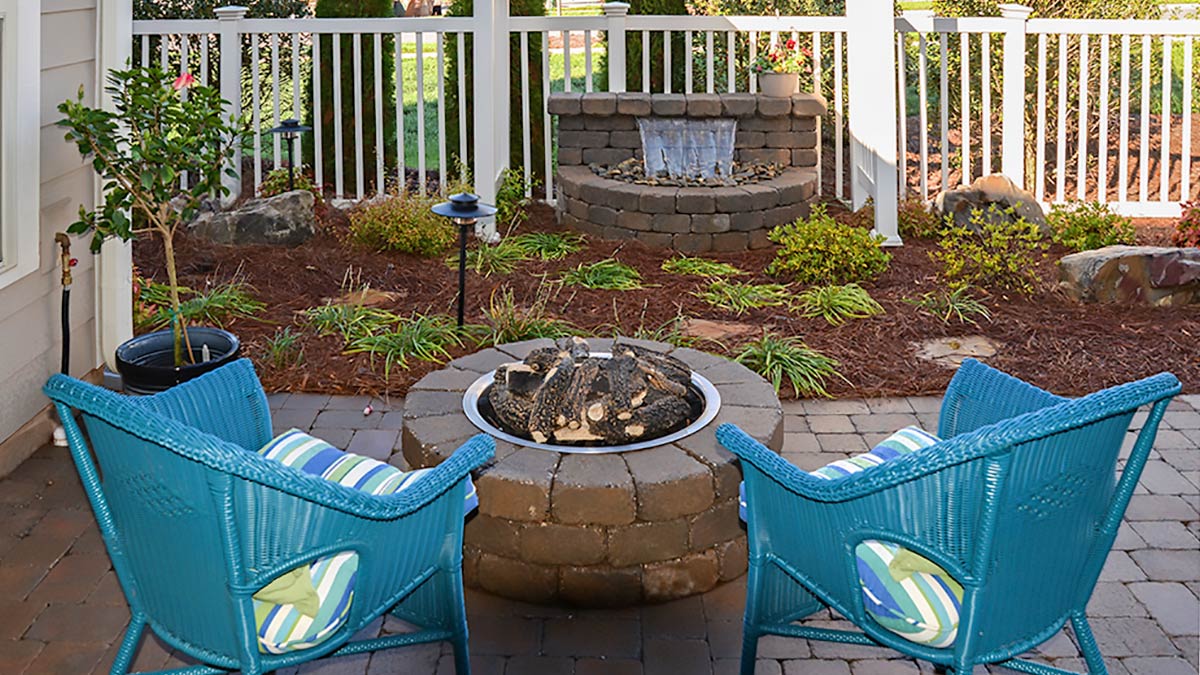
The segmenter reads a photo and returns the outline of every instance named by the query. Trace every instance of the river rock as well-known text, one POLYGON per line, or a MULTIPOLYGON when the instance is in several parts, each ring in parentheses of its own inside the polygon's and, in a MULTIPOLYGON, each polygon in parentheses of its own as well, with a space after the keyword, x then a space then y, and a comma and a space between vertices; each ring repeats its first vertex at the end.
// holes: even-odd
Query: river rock
POLYGON ((233 210, 201 215, 190 228, 193 233, 220 244, 265 244, 285 246, 297 246, 309 240, 315 232, 314 195, 306 190, 295 190, 263 199, 254 199, 233 210))
POLYGON ((1176 306, 1200 301, 1200 249, 1118 245, 1067 255, 1059 261, 1061 287, 1073 299, 1084 302, 1139 304, 1158 306, 1176 306))
POLYGON ((941 192, 936 197, 934 203, 941 217, 952 215, 956 225, 964 226, 973 231, 980 229, 970 222, 972 210, 978 209, 986 213, 989 207, 994 204, 1001 209, 1012 208, 1015 214, 1028 222, 1037 224, 1044 236, 1049 236, 1050 232, 1044 213, 1034 195, 1016 185, 1012 180, 1001 174, 993 174, 977 178, 972 184, 941 192))

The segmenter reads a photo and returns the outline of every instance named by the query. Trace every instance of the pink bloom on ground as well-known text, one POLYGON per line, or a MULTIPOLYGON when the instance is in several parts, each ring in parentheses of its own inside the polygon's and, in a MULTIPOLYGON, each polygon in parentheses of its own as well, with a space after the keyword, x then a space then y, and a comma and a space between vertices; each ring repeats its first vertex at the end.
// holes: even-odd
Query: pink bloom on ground
POLYGON ((192 86, 196 83, 196 79, 192 74, 185 72, 176 78, 172 86, 174 90, 179 91, 192 86))

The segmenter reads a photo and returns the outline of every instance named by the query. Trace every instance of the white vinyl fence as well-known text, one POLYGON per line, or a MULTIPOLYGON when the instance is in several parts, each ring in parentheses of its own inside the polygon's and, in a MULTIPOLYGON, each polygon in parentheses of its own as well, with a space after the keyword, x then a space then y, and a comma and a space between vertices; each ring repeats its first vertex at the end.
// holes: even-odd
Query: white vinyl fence
POLYGON ((480 0, 472 17, 336 19, 246 19, 242 8, 220 8, 213 20, 134 21, 133 60, 194 73, 203 82, 214 82, 256 131, 245 165, 254 187, 287 156, 279 137, 264 132, 291 116, 315 127, 305 142, 297 143, 296 163, 311 166, 316 180, 332 196, 361 199, 399 188, 426 190, 461 165, 471 170, 482 198, 490 202, 511 155, 529 193, 553 199, 554 132, 545 102, 551 91, 755 92, 758 84, 748 65, 760 51, 789 38, 813 52, 812 71, 802 76, 800 89, 822 94, 830 105, 820 128, 821 192, 859 206, 873 197, 878 228, 895 242, 896 197, 932 198, 937 192, 991 172, 1001 171, 1048 203, 1078 199, 1105 201, 1128 215, 1175 215, 1200 184, 1200 161, 1192 162, 1196 40, 1200 21, 1089 21, 1028 19, 1029 9, 1003 4, 1003 17, 947 19, 916 11, 894 18, 878 11, 873 0, 847 0, 847 16, 794 17, 629 16, 623 3, 607 3, 602 16, 509 17, 504 0, 480 0), (661 62, 651 58, 650 43, 658 44, 661 62))

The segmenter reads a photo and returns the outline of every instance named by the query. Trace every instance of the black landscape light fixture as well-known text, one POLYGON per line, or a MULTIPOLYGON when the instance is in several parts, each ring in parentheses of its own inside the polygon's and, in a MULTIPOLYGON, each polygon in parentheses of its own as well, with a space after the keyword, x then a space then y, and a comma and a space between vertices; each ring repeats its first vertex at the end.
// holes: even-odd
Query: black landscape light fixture
POLYGON ((312 127, 300 124, 300 121, 294 118, 290 118, 281 122, 280 126, 271 129, 266 133, 273 134, 280 134, 287 143, 287 150, 289 170, 288 190, 291 191, 295 189, 294 177, 295 166, 294 159, 294 143, 301 133, 312 131, 312 127))
POLYGON ((468 229, 474 225, 478 219, 494 215, 497 209, 493 206, 480 203, 478 195, 471 193, 460 193, 449 196, 448 201, 432 206, 432 213, 452 219, 459 227, 459 265, 457 326, 462 329, 464 322, 464 316, 466 273, 466 254, 468 229))

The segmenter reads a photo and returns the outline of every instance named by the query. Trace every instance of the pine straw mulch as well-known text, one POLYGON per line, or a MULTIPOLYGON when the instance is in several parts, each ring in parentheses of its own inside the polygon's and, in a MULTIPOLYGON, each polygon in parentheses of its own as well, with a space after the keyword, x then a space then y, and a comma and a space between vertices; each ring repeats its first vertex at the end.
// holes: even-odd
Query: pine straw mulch
MULTIPOLYGON (((941 394, 954 371, 917 359, 912 343, 931 338, 982 335, 1000 345, 989 363, 1037 385, 1064 395, 1078 395, 1168 369, 1179 377, 1186 392, 1200 392, 1200 305, 1167 309, 1075 304, 1054 289, 1055 261, 1069 251, 1055 245, 1037 267, 1043 283, 1034 296, 994 294, 984 298, 993 319, 976 324, 946 324, 903 301, 940 287, 929 253, 934 247, 929 241, 910 241, 895 250, 888 272, 865 286, 887 314, 831 327, 823 319, 805 319, 777 308, 754 310, 740 316, 708 305, 691 294, 703 280, 663 273, 659 264, 673 253, 633 242, 590 239, 585 249, 557 262, 525 262, 511 275, 468 276, 467 320, 478 324, 493 292, 508 286, 519 304, 528 305, 565 269, 612 256, 640 270, 646 287, 621 293, 563 286, 552 293, 548 309, 591 335, 631 334, 667 324, 678 316, 741 322, 804 338, 807 344, 839 360, 846 381, 831 380, 828 391, 837 397, 941 394)), ((408 387, 440 364, 411 360, 409 370, 395 368, 385 381, 381 363, 365 355, 343 355, 339 336, 319 337, 300 322, 298 312, 340 295, 347 271, 372 288, 397 294, 391 309, 400 314, 440 312, 453 315, 456 304, 456 274, 443 260, 369 251, 343 241, 347 221, 339 211, 324 213, 322 231, 310 242, 292 249, 263 246, 222 246, 183 236, 178 243, 181 282, 196 289, 240 274, 267 308, 255 318, 234 320, 227 328, 238 334, 268 390, 341 394, 403 395, 408 387), (266 341, 280 328, 291 325, 302 335, 303 363, 277 369, 264 357, 266 341)), ((775 253, 766 250, 710 256, 751 272, 739 281, 779 282, 762 272, 775 253)), ((146 239, 134 247, 137 266, 158 280, 163 279, 161 245, 146 239)), ((1161 221, 1138 221, 1140 242, 1165 245, 1168 230, 1161 221)), ((551 209, 538 205, 522 231, 558 229, 551 209)), ((703 344, 700 348, 720 353, 735 353, 738 345, 703 344)), ((474 350, 453 349, 456 357, 474 350)))

